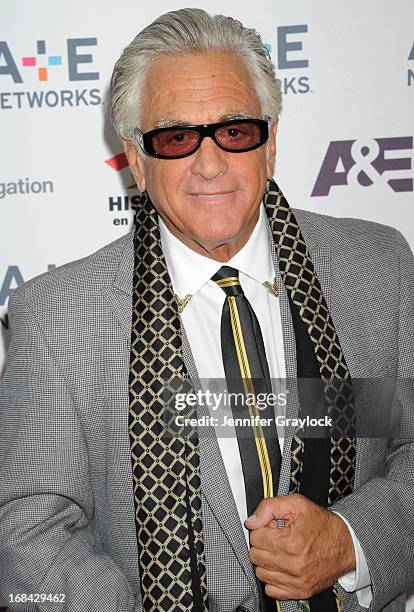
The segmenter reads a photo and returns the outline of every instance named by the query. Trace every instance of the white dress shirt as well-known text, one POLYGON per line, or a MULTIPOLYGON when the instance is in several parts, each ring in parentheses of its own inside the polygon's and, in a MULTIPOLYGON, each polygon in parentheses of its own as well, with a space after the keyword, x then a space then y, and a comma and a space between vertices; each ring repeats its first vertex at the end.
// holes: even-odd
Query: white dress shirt
MULTIPOLYGON (((265 211, 261 206, 259 219, 251 235, 243 248, 224 264, 199 254, 189 248, 172 235, 160 218, 161 242, 175 294, 182 300, 187 296, 191 296, 181 315, 181 319, 187 335, 203 389, 209 385, 209 379, 226 379, 222 359, 220 333, 222 308, 226 297, 224 292, 211 278, 223 264, 240 270, 239 278, 242 288, 260 323, 272 383, 286 379, 281 317, 278 298, 262 285, 266 281, 273 283, 274 271, 268 236, 268 224, 265 211)), ((227 431, 225 437, 217 437, 224 464, 248 545, 250 536, 243 524, 247 516, 247 510, 243 474, 236 434, 227 431)), ((346 591, 356 591, 360 605, 369 607, 372 596, 369 574, 365 556, 352 528, 345 519, 354 543, 357 569, 341 577, 338 581, 346 591)), ((277 430, 282 454, 284 440, 283 431, 277 430)), ((281 389, 272 389, 276 394, 281 389)))

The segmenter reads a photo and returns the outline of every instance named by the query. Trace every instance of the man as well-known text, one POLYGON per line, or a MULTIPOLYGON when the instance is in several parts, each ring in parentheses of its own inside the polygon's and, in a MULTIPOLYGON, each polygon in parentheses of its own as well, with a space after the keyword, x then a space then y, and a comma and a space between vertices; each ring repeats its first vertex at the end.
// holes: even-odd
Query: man
MULTIPOLYGON (((18 610, 55 609, 55 594, 65 610, 127 611, 132 610, 229 610, 404 611, 404 590, 414 578, 412 502, 414 445, 410 439, 357 438, 352 426, 359 405, 350 377, 412 376, 413 306, 412 254, 396 230, 366 222, 330 218, 291 209, 273 181, 276 130, 281 95, 270 60, 257 34, 231 19, 191 8, 163 15, 136 37, 116 63, 111 86, 113 120, 142 196, 136 215, 136 230, 93 255, 31 281, 17 291, 10 303, 13 337, 1 390, 3 426, 1 441, 0 542, 1 592, 18 610), (213 425, 202 428, 194 417, 209 416, 203 405, 185 405, 186 427, 178 426, 173 393, 203 390, 202 380, 223 378, 258 397, 258 389, 271 393, 271 380, 296 377, 338 382, 347 426, 336 436, 305 440, 296 428, 275 439, 275 429, 252 425, 245 434, 215 438, 213 425), (28 598, 30 592, 53 596, 42 603, 28 598)), ((305 392, 293 388, 285 412, 292 417, 306 412, 305 392)), ((397 391, 393 399, 407 424, 411 423, 411 398, 397 391)), ((332 411, 340 405, 336 394, 326 401, 332 411)))

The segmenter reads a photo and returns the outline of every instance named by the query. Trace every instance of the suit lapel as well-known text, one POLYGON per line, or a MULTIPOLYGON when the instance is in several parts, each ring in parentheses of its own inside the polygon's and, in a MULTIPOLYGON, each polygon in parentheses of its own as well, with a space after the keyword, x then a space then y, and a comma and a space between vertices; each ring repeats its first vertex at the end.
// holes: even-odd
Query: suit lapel
MULTIPOLYGON (((257 584, 253 568, 248 555, 248 550, 244 532, 240 520, 216 435, 214 427, 203 427, 203 434, 199 439, 202 492, 203 497, 220 525, 248 579, 255 593, 257 590, 257 584), (217 495, 217 488, 220 482, 220 496, 217 495), (226 504, 221 503, 222 498, 226 498, 226 504)), ((193 387, 196 392, 202 389, 192 352, 184 328, 181 323, 181 331, 183 346, 183 357, 187 370, 190 374, 193 387)), ((197 417, 209 416, 209 411, 206 405, 200 405, 197 410, 197 417)))
POLYGON ((119 265, 113 283, 106 288, 104 292, 111 310, 114 316, 118 322, 128 342, 128 346, 130 346, 132 317, 132 286, 134 259, 133 252, 133 233, 131 232, 127 237, 127 241, 119 261, 119 265))

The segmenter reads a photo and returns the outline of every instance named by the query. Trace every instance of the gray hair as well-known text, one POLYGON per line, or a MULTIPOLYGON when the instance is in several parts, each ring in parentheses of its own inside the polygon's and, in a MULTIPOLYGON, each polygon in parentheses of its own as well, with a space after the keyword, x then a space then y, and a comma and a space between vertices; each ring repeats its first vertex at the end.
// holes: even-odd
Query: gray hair
POLYGON ((153 61, 162 55, 192 53, 205 53, 210 49, 233 53, 243 60, 251 76, 254 88, 261 104, 262 115, 268 115, 274 122, 278 119, 282 105, 280 81, 276 79, 274 66, 260 36, 255 30, 244 27, 238 20, 221 15, 210 15, 202 9, 187 8, 163 14, 141 31, 125 49, 115 65, 112 76, 110 88, 111 104, 111 121, 120 139, 134 140, 134 129, 139 125, 146 71, 153 61))

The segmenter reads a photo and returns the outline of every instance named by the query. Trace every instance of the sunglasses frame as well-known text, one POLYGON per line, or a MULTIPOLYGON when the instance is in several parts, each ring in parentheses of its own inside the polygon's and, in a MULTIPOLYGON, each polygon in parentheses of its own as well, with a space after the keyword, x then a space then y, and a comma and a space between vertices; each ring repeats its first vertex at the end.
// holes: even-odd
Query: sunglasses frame
POLYGON ((197 151, 205 137, 209 137, 214 141, 219 148, 227 152, 236 153, 240 153, 250 151, 259 147, 267 141, 269 137, 269 128, 270 116, 263 119, 246 118, 232 119, 216 123, 197 125, 179 125, 159 128, 143 133, 137 128, 134 129, 134 134, 140 147, 145 154, 160 159, 180 159, 191 155, 197 151), (175 129, 190 130, 197 133, 200 136, 198 142, 194 149, 182 155, 166 156, 159 153, 155 150, 152 144, 152 139, 154 135, 175 129), (260 138, 258 143, 251 147, 240 149, 230 149, 223 146, 217 141, 215 133, 218 128, 242 123, 254 123, 259 125, 260 131, 260 138))

